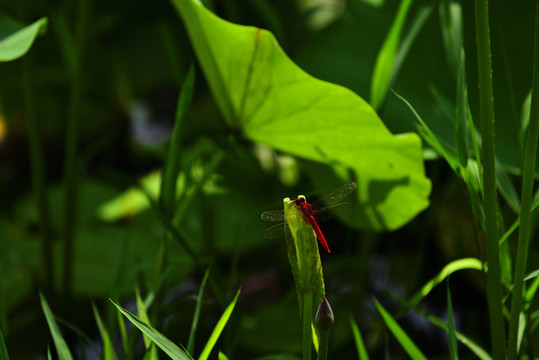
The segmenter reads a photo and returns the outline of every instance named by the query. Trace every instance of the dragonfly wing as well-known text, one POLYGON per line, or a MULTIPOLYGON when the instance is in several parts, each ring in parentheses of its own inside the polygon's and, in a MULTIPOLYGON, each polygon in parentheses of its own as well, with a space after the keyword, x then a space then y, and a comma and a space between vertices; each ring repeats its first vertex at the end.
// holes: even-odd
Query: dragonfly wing
POLYGON ((285 215, 283 210, 274 210, 270 211, 266 211, 261 214, 261 219, 267 221, 284 221, 285 219, 285 215))
POLYGON ((289 229, 288 228, 285 224, 286 223, 279 223, 281 224, 277 224, 270 227, 265 230, 264 237, 267 239, 276 239, 283 238, 285 233, 284 232, 289 229))
POLYGON ((342 215, 344 216, 347 212, 350 212, 353 208, 352 204, 348 202, 344 202, 332 206, 319 209, 314 211, 316 220, 319 223, 321 223, 342 215))
POLYGON ((333 192, 311 203, 311 207, 315 208, 323 206, 330 206, 338 202, 350 194, 357 188, 357 184, 354 182, 350 182, 343 185, 333 192))

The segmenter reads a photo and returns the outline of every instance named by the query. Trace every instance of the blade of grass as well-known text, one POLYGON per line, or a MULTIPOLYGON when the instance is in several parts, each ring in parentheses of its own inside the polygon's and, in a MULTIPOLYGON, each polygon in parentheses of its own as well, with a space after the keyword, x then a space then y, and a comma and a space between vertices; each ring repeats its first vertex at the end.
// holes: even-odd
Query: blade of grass
POLYGON ((187 347, 187 351, 190 353, 194 353, 195 341, 196 330, 197 330, 200 313, 203 297, 204 292, 206 283, 210 273, 210 267, 206 271, 199 290, 199 293, 196 300, 196 305, 191 327, 187 347))
POLYGON ((412 0, 404 0, 401 3, 394 21, 378 55, 376 61, 371 82, 371 87, 370 102, 374 109, 378 111, 382 106, 384 102, 391 83, 396 58, 401 34, 412 0))
POLYGON ((491 339, 493 355, 496 360, 505 358, 505 330, 502 312, 501 277, 497 227, 497 204, 494 129, 494 112, 492 78, 489 25, 488 4, 487 0, 475 0, 475 12, 479 83, 479 93, 481 124, 482 146, 484 203, 488 267, 487 278, 487 298, 491 331, 491 339))
POLYGON ((133 358, 127 335, 127 334, 124 321, 121 313, 117 311, 116 311, 118 323, 123 349, 123 357, 121 358, 127 359, 131 359, 133 358))
POLYGON ((44 314, 46 318, 48 325, 50 331, 54 341, 58 356, 60 360, 72 360, 73 358, 71 353, 62 335, 54 318, 54 316, 45 298, 40 291, 40 300, 44 314))
POLYGON ((184 81, 178 100, 174 126, 164 168, 164 174, 162 178, 160 198, 160 202, 166 212, 170 213, 173 209, 176 197, 177 178, 180 171, 181 163, 181 146, 185 120, 189 109, 193 93, 195 77, 194 67, 192 64, 184 81))
POLYGON ((524 159, 520 216, 520 222, 516 262, 514 279, 509 332, 508 354, 510 360, 516 359, 518 354, 518 347, 519 321, 522 308, 522 302, 524 282, 524 277, 527 264, 527 260, 530 243, 530 223, 536 158, 537 144, 539 132, 539 7, 536 2, 535 30, 534 53, 534 63, 532 83, 532 96, 527 138, 525 148, 524 159))
POLYGON ((458 360, 458 351, 456 339, 456 331, 454 322, 453 309, 451 294, 449 284, 449 277, 446 282, 447 286, 447 314, 448 334, 448 338, 450 357, 451 360, 458 360))
POLYGON ((399 343, 412 359, 419 360, 425 360, 427 359, 419 349, 408 336, 404 331, 387 311, 383 307, 374 297, 373 301, 378 311, 391 332, 395 337, 399 343))
POLYGON ((83 54, 87 29, 87 19, 89 0, 82 0, 78 3, 77 26, 78 24, 77 33, 74 41, 75 55, 74 69, 70 79, 70 96, 68 104, 68 121, 66 127, 65 150, 63 174, 64 189, 63 208, 63 236, 64 242, 63 265, 62 290, 64 294, 70 294, 72 285, 72 279, 74 259, 75 235, 77 212, 77 175, 79 167, 77 161, 77 152, 79 133, 79 128, 78 124, 80 115, 80 106, 82 95, 82 64, 83 54))
POLYGON ((52 243, 50 227, 48 199, 45 180, 45 163, 42 139, 41 124, 38 120, 35 112, 34 97, 34 78, 31 54, 29 54, 22 59, 23 72, 22 70, 26 117, 28 122, 31 172, 32 186, 35 198, 38 217, 39 235, 41 239, 41 248, 43 272, 45 279, 45 285, 51 291, 54 278, 52 243))
POLYGON ((234 298, 225 310, 223 314, 215 327, 198 359, 199 360, 207 360, 211 352, 230 317, 233 311, 240 293, 240 290, 238 290, 234 298))
POLYGON ((109 299, 124 316, 134 325, 149 338, 162 350, 170 357, 175 360, 192 360, 193 358, 185 351, 181 349, 177 346, 171 341, 159 332, 149 325, 144 322, 139 318, 115 303, 109 299))
POLYGON ((467 117, 466 89, 465 66, 465 56, 464 49, 461 47, 459 56, 458 67, 456 111, 455 132, 455 146, 459 162, 461 168, 466 168, 468 161, 468 133, 469 123, 467 117))
POLYGON ((464 258, 453 261, 448 264, 436 275, 423 286, 410 300, 406 302, 406 306, 400 311, 396 317, 398 318, 415 306, 432 291, 433 288, 435 287, 452 274, 457 271, 469 269, 478 270, 480 271, 484 269, 481 261, 475 258, 464 258))
POLYGON ((354 319, 350 316, 349 320, 353 335, 354 340, 358 354, 358 358, 361 360, 369 360, 369 359, 368 353, 365 346, 359 329, 354 319))
MULTIPOLYGON (((458 340, 475 354, 479 359, 484 360, 492 360, 492 357, 481 347, 466 336, 458 331, 455 331, 455 335, 458 340)), ((419 308, 415 307, 414 310, 424 316, 428 321, 442 329, 447 332, 449 331, 445 322, 437 317, 419 308)))
POLYGON ((9 360, 9 357, 7 349, 1 329, 0 330, 0 359, 5 360, 9 360))
MULTIPOLYGON (((136 290, 136 302, 138 314, 141 321, 151 326, 151 325, 147 311, 147 308, 145 304, 140 295, 138 288, 136 290)), ((143 332, 144 341, 146 349, 149 349, 152 343, 152 339, 149 337, 143 332)))
POLYGON ((103 343, 103 360, 112 360, 117 359, 117 357, 112 344, 108 331, 104 325, 98 310, 92 301, 92 307, 94 315, 103 343))

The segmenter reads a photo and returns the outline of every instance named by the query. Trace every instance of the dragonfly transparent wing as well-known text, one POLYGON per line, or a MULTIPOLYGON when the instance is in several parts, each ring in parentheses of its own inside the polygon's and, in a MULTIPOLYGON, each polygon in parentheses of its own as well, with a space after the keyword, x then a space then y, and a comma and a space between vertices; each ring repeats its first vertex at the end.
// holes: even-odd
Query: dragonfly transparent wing
POLYGON ((284 226, 287 224, 283 222, 284 223, 277 224, 270 227, 265 230, 264 234, 264 238, 269 239, 279 239, 284 237, 285 235, 285 231, 289 231, 289 230, 288 226, 284 226))
POLYGON ((357 187, 357 184, 354 182, 350 182, 343 185, 333 192, 311 203, 311 206, 316 209, 317 207, 328 206, 335 204, 352 193, 357 187))
POLYGON ((262 213, 261 215, 261 219, 267 221, 284 221, 285 219, 284 211, 282 210, 270 210, 272 211, 267 211, 262 213))

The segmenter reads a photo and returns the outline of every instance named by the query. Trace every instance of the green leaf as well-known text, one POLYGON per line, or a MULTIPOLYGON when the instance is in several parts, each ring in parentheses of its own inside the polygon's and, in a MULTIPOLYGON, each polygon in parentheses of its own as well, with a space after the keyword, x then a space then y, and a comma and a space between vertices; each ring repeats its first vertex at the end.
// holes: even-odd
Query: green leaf
POLYGON ((403 0, 400 4, 396 17, 377 57, 371 83, 371 97, 370 102, 375 109, 380 109, 385 100, 392 81, 395 61, 400 42, 401 34, 412 0, 403 0))
POLYGON ((396 136, 390 133, 371 106, 349 89, 314 78, 295 65, 280 48, 272 34, 265 30, 232 24, 219 18, 192 0, 172 0, 185 24, 200 63, 220 110, 228 125, 251 140, 299 157, 328 164, 337 164, 354 170, 360 190, 357 194, 359 202, 353 223, 359 228, 381 230, 399 228, 428 206, 428 196, 430 192, 430 182, 424 175, 421 141, 416 134, 409 133, 396 136))
POLYGON ((427 359, 408 336, 402 329, 389 313, 385 310, 379 302, 374 298, 373 300, 378 310, 389 329, 403 348, 408 354, 412 359, 419 360, 427 359))
POLYGON ((72 360, 73 358, 67 345, 62 335, 54 318, 54 316, 45 298, 41 292, 39 294, 42 307, 44 313, 58 354, 59 360, 72 360))
POLYGON ((209 338, 201 354, 197 360, 207 360, 211 352, 230 317, 236 304, 238 297, 240 293, 240 290, 238 290, 232 302, 228 305, 209 338))
POLYGON ((9 357, 6 344, 5 343, 1 329, 0 330, 0 359, 3 360, 9 360, 9 357))
MULTIPOLYGON (((12 61, 23 56, 29 50, 37 35, 46 28, 48 18, 44 17, 25 27, 20 27, 15 30, 13 26, 9 26, 12 32, 0 34, 0 62, 12 61)), ((0 17, 0 23, 2 24, 8 22, 12 24, 14 23, 12 21, 4 17, 0 17)))
POLYGON ((219 352, 218 356, 218 360, 228 360, 228 358, 224 353, 220 352, 219 352))
POLYGON ((125 317, 134 325, 156 344, 158 347, 174 360, 192 360, 193 358, 185 351, 181 349, 177 346, 171 341, 159 332, 144 322, 139 318, 115 303, 111 300, 110 300, 125 317))
POLYGON ((353 317, 349 317, 350 323, 350 325, 352 329, 352 331, 358 354, 358 358, 361 360, 369 360, 368 352, 367 351, 364 343, 359 329, 353 317))
POLYGON ((458 351, 456 339, 456 333, 454 321, 453 308, 451 294, 449 284, 449 280, 448 278, 446 291, 447 293, 447 316, 449 344, 450 360, 458 360, 458 351))
POLYGON ((92 307, 94 315, 103 343, 103 356, 104 360, 112 360, 117 359, 117 357, 112 344, 108 331, 104 325, 102 321, 101 317, 94 303, 92 301, 92 307))

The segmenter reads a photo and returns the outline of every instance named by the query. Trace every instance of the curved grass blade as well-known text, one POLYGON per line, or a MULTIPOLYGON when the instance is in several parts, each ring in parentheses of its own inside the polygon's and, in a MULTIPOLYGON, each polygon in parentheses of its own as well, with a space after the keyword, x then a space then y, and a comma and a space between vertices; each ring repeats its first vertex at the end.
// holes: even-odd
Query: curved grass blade
POLYGON ((94 315, 103 343, 103 360, 113 360, 117 359, 117 357, 112 344, 108 331, 104 325, 102 321, 101 317, 94 303, 92 301, 92 307, 94 315))
POLYGON ((42 307, 44 313, 58 354, 59 360, 73 360, 72 355, 62 335, 54 318, 54 316, 45 298, 40 291, 40 300, 42 307))
POLYGON ((207 360, 211 352, 230 317, 236 304, 238 297, 240 293, 240 290, 238 290, 234 298, 225 310, 223 314, 215 327, 206 344, 201 354, 197 360, 207 360))
POLYGON ((483 267, 481 261, 475 258, 465 258, 453 261, 448 264, 435 276, 424 285, 406 304, 405 308, 400 311, 397 318, 401 316, 410 309, 415 306, 432 291, 432 289, 453 273, 457 271, 469 269, 478 270, 482 271, 483 267))
POLYGON ((350 317, 349 319, 354 339, 354 340, 358 354, 358 358, 361 360, 369 360, 369 357, 363 340, 359 329, 353 317, 350 317))
POLYGON ((193 360, 193 358, 185 351, 181 349, 171 341, 159 332, 136 316, 115 303, 109 299, 116 307, 126 318, 149 338, 163 351, 174 360, 193 360))
POLYGON ((374 297, 373 301, 381 316, 391 332, 403 348, 408 354, 412 359, 419 360, 425 360, 427 359, 419 349, 408 336, 404 331, 387 311, 383 307, 374 297))

